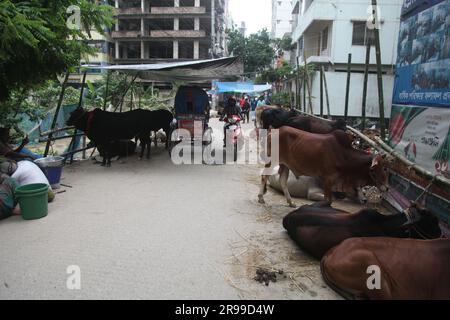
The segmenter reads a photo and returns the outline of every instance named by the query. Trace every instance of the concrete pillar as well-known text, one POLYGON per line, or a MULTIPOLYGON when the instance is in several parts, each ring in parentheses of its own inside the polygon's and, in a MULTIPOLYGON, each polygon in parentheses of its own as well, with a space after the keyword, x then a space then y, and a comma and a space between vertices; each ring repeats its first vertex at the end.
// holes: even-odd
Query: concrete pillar
POLYGON ((120 50, 119 41, 116 41, 115 44, 115 59, 120 59, 120 50))
POLYGON ((144 19, 141 19, 141 35, 142 37, 145 36, 145 24, 144 19))
POLYGON ((176 39, 174 42, 173 40, 173 59, 179 59, 179 43, 176 39))
POLYGON ((146 59, 145 52, 145 45, 144 41, 141 41, 141 59, 146 59))
POLYGON ((180 7, 180 1, 178 0, 174 0, 174 7, 180 7))
POLYGON ((174 18, 174 30, 177 31, 179 30, 179 18, 174 18))
MULTIPOLYGON (((119 31, 119 19, 117 18, 115 22, 115 31, 119 31)), ((115 0, 115 8, 118 9, 119 9, 119 0, 115 0)))
POLYGON ((200 46, 199 41, 194 41, 194 51, 193 58, 195 59, 199 59, 199 52, 200 46))
POLYGON ((195 0, 195 5, 193 6, 197 7, 200 7, 200 0, 195 0))
POLYGON ((145 0, 141 0, 141 9, 144 14, 145 11, 145 0))
POLYGON ((200 29, 200 18, 195 18, 194 23, 194 30, 199 31, 200 29))

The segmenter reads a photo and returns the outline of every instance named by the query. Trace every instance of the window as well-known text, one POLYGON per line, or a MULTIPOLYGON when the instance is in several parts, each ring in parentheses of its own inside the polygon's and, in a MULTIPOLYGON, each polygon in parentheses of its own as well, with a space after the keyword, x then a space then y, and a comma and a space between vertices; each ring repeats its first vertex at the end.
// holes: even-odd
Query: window
POLYGON ((373 30, 368 29, 365 21, 360 21, 356 22, 353 22, 353 32, 352 45, 358 45, 362 46, 366 45, 368 40, 372 45, 374 42, 374 34, 373 30))

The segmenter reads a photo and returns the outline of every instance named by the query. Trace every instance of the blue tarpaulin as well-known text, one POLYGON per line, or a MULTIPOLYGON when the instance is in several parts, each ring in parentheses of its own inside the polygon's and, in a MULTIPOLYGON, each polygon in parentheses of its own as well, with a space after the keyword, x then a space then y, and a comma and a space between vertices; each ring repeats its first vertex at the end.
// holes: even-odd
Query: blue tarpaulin
POLYGON ((213 88, 212 93, 224 93, 228 92, 243 93, 249 93, 262 92, 267 91, 272 89, 272 86, 270 84, 264 85, 256 85, 252 82, 213 82, 213 88))

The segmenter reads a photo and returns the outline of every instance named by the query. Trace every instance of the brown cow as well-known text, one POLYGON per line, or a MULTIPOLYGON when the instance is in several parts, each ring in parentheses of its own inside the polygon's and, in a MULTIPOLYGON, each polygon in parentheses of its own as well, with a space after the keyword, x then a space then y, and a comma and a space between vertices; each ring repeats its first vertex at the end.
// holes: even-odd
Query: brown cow
MULTIPOLYGON (((332 191, 337 189, 348 194, 354 194, 358 188, 369 185, 378 186, 383 192, 387 191, 388 179, 385 157, 370 155, 362 151, 353 148, 345 132, 338 130, 330 134, 313 134, 285 126, 279 129, 279 146, 280 182, 287 201, 291 207, 295 207, 287 187, 287 181, 290 169, 297 176, 310 176, 317 177, 322 180, 326 201, 332 201, 332 191)), ((265 204, 264 195, 267 191, 267 181, 269 176, 263 175, 259 198, 259 202, 265 204)), ((272 132, 268 138, 268 155, 271 156, 271 140, 272 132)))
POLYGON ((372 209, 364 209, 352 214, 345 211, 332 208, 328 202, 315 203, 317 204, 303 206, 287 215, 283 220, 283 225, 292 239, 303 249, 320 260, 326 252, 348 238, 361 237, 378 237, 421 238, 425 236, 430 239, 435 239, 441 236, 441 232, 438 219, 427 210, 414 204, 402 214, 388 215, 384 215, 372 209))
POLYGON ((426 240, 402 239, 380 237, 376 238, 355 238, 349 239, 329 251, 321 261, 321 272, 326 283, 337 292, 347 299, 366 299, 383 300, 394 299, 398 300, 413 299, 429 300, 434 299, 450 299, 450 239, 426 240), (377 283, 377 274, 379 270, 379 283, 377 283))

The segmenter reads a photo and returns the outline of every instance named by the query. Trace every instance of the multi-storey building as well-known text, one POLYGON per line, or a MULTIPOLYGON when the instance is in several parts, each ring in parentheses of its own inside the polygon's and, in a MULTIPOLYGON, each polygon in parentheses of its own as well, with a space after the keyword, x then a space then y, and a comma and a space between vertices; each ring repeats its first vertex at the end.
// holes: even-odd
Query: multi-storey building
POLYGON ((179 60, 191 60, 215 58, 225 56, 227 51, 225 35, 225 31, 228 21, 228 0, 115 0, 115 5, 117 12, 117 21, 112 32, 112 39, 114 43, 111 54, 114 63, 119 64, 152 63, 179 60))
POLYGON ((286 34, 290 34, 292 31, 292 22, 293 24, 292 15, 292 0, 272 0, 272 26, 271 37, 280 39, 284 37, 286 34))
MULTIPOLYGON (((357 117, 361 115, 364 69, 366 57, 366 45, 369 41, 372 45, 370 61, 367 104, 367 114, 371 117, 379 117, 376 69, 376 60, 374 44, 374 32, 370 24, 372 13, 371 1, 365 0, 294 0, 293 5, 293 43, 297 45, 296 56, 301 66, 306 62, 325 67, 331 105, 331 114, 336 115, 342 115, 344 111, 345 99, 345 89, 347 74, 348 55, 352 53, 349 115, 357 117)), ((385 100, 386 115, 390 115, 393 88, 394 72, 397 48, 401 9, 403 0, 378 0, 379 29, 381 48, 381 54, 385 100)), ((319 111, 320 79, 318 73, 313 77, 312 88, 313 103, 315 112, 319 111)))
MULTIPOLYGON (((293 24, 292 11, 292 0, 272 0, 272 22, 271 39, 281 39, 287 36, 291 36, 293 24)), ((291 56, 290 51, 284 51, 278 56, 274 62, 274 67, 279 66, 283 61, 290 62, 291 56)))

